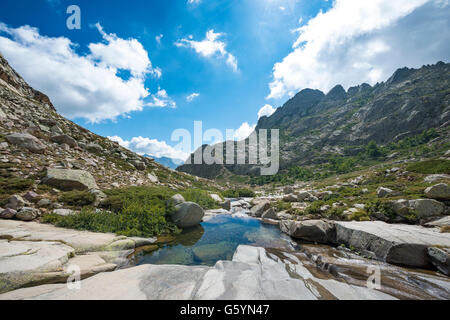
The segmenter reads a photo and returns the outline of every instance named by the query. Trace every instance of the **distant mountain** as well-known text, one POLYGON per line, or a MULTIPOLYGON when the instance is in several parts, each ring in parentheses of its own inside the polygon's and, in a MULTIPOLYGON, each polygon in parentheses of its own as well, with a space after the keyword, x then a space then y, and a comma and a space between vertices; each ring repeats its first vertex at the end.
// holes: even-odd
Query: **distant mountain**
MULTIPOLYGON (((312 166, 329 163, 332 157, 340 157, 355 156, 366 150, 367 144, 372 141, 379 145, 384 146, 418 135, 429 129, 439 129, 444 137, 450 124, 450 63, 439 62, 434 65, 428 65, 418 69, 403 68, 396 71, 386 82, 378 83, 374 86, 363 84, 346 90, 339 84, 326 94, 318 90, 306 89, 302 90, 280 107, 269 117, 261 117, 255 129, 280 129, 280 170, 287 170, 296 167, 312 166)), ((212 179, 236 175, 259 175, 259 167, 255 165, 216 165, 197 164, 195 165, 181 165, 177 170, 212 179)))
POLYGON ((184 163, 184 160, 179 159, 175 159, 167 157, 159 157, 151 156, 147 154, 144 154, 144 157, 150 158, 156 160, 154 161, 168 168, 175 170, 179 165, 184 163))

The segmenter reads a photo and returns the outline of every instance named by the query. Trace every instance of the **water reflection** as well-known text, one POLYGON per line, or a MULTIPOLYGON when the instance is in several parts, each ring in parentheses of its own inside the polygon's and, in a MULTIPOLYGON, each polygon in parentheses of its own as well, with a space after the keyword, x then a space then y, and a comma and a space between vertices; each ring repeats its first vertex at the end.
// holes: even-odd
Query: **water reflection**
POLYGON ((160 244, 158 250, 151 252, 140 252, 135 255, 135 264, 172 264, 195 265, 207 265, 212 266, 219 260, 231 260, 234 253, 238 245, 242 244, 266 247, 283 248, 289 248, 291 243, 289 238, 280 232, 277 226, 263 224, 258 220, 248 217, 239 217, 227 215, 218 215, 209 219, 196 227, 185 230, 170 241, 160 244))

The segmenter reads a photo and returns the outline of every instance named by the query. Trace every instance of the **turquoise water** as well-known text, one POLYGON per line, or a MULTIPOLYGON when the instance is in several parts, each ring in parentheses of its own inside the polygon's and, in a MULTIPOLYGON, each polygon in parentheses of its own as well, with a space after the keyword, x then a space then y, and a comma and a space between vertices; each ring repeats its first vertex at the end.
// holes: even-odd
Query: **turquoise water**
POLYGON ((274 248, 289 248, 291 243, 288 237, 280 232, 279 228, 273 225, 265 224, 256 219, 248 217, 239 217, 227 215, 218 215, 208 219, 199 226, 185 230, 171 242, 159 245, 159 249, 149 253, 140 252, 135 255, 135 262, 137 265, 146 264, 171 264, 194 265, 205 265, 212 266, 219 260, 231 260, 234 253, 238 245, 243 244, 274 248))

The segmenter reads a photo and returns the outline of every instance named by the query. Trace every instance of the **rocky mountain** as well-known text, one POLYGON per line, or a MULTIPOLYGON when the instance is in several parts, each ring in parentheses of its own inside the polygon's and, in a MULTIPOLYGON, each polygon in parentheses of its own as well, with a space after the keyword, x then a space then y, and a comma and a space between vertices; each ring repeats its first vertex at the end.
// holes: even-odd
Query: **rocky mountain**
MULTIPOLYGON (((399 68, 386 82, 378 83, 374 86, 363 84, 346 90, 339 84, 326 94, 318 90, 306 89, 299 92, 269 117, 262 117, 259 121, 256 129, 280 129, 280 153, 281 171, 298 166, 309 166, 328 163, 331 157, 339 157, 354 156, 364 152, 369 142, 373 141, 382 147, 413 137, 433 128, 441 131, 439 140, 448 142, 448 129, 450 122, 450 64, 442 62, 425 66, 419 69, 399 68)), ((234 175, 259 175, 258 167, 251 165, 200 165, 182 165, 177 170, 203 177, 218 178, 234 175)))
POLYGON ((179 162, 183 163, 183 160, 179 159, 174 159, 167 157, 157 157, 144 154, 144 157, 151 158, 149 159, 154 159, 154 161, 166 167, 175 170, 178 166, 177 162, 178 164, 179 162))
POLYGON ((198 178, 172 171, 149 158, 141 156, 120 146, 115 142, 95 134, 59 115, 48 97, 44 94, 33 89, 15 72, 4 58, 0 55, 0 192, 2 200, 10 195, 7 189, 11 189, 14 184, 31 183, 36 187, 44 179, 60 189, 68 189, 66 183, 79 184, 80 189, 108 189, 127 186, 152 185, 162 185, 174 188, 187 188, 199 182, 198 178))

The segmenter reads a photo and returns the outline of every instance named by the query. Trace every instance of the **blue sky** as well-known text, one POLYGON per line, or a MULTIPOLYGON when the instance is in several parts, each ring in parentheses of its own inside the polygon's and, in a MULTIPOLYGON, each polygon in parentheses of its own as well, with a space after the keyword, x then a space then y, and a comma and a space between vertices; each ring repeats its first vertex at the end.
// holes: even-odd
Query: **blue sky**
POLYGON ((235 138, 242 138, 250 133, 260 114, 268 115, 296 92, 306 87, 318 88, 326 91, 339 82, 346 87, 364 82, 374 83, 385 80, 396 68, 405 66, 414 67, 449 59, 449 6, 447 0, 379 0, 365 1, 343 0, 232 0, 226 1, 204 0, 125 1, 5 0, 0 5, 0 51, 31 85, 49 95, 60 113, 98 134, 113 137, 134 151, 160 156, 182 156, 171 147, 177 143, 170 141, 171 133, 179 127, 193 131, 194 120, 203 120, 203 129, 241 129, 235 138), (69 30, 66 26, 66 8, 74 3, 81 8, 81 30, 69 30))

